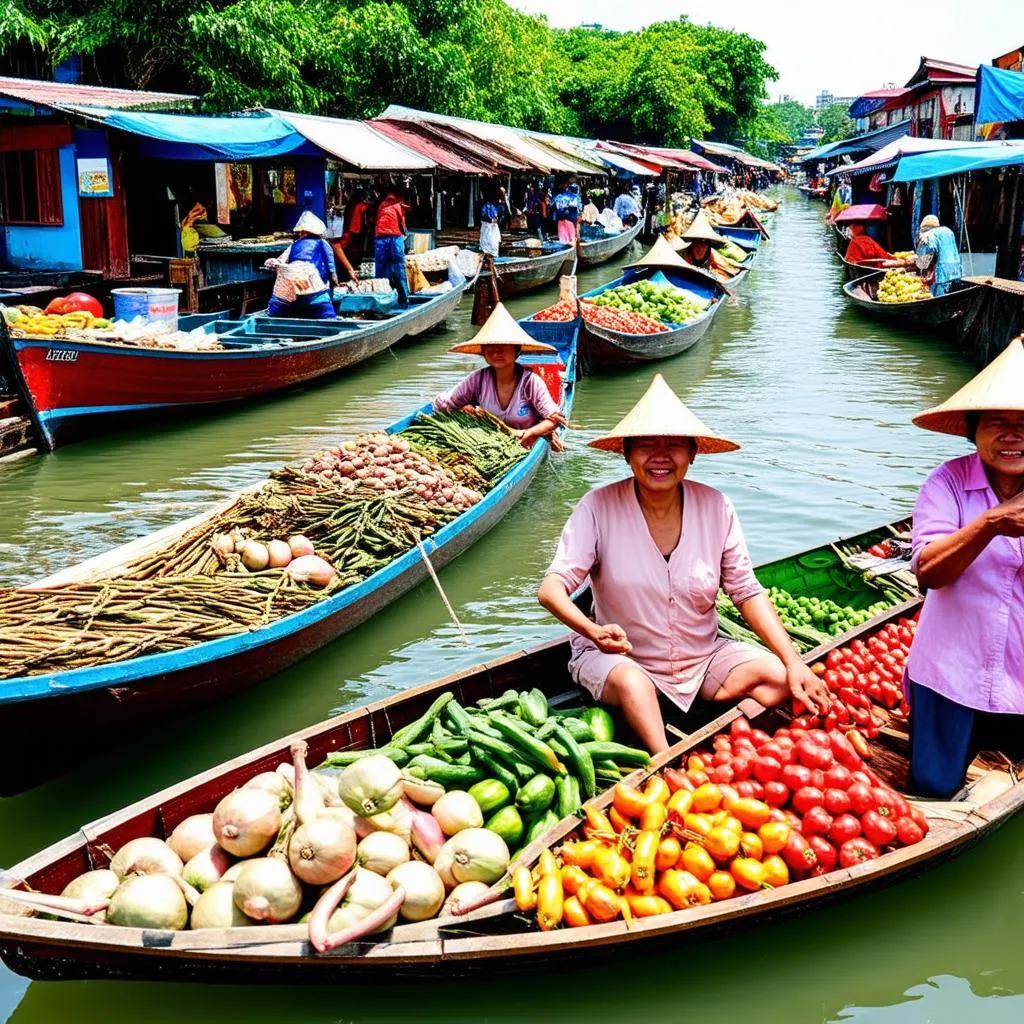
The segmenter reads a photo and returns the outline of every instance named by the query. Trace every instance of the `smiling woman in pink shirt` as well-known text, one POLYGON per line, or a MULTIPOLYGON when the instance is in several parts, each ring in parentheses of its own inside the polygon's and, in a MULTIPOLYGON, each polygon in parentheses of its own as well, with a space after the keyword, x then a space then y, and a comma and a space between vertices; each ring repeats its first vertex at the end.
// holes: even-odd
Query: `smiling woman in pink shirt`
POLYGON ((989 366, 945 403, 914 418, 915 424, 929 430, 966 437, 974 442, 977 452, 948 461, 931 474, 921 489, 914 511, 913 566, 926 597, 906 670, 906 681, 911 708, 911 784, 916 793, 947 798, 961 786, 968 765, 979 750, 996 748, 1016 759, 1024 754, 1024 389, 1024 347, 1019 337, 989 366))
POLYGON ((728 498, 712 487, 684 479, 696 455, 732 451, 740 446, 712 432, 678 400, 659 373, 642 399, 609 435, 590 444, 593 448, 624 453, 633 476, 592 491, 580 501, 565 527, 554 559, 539 589, 539 602, 574 631, 570 672, 597 700, 620 708, 629 725, 652 754, 668 747, 658 696, 659 692, 686 712, 697 699, 734 702, 748 695, 769 707, 793 695, 812 707, 828 711, 828 691, 801 661, 762 586, 755 577, 738 518, 728 498), (719 637, 715 597, 722 586, 771 652, 719 637), (589 619, 573 603, 570 596, 590 579, 595 617, 589 619))

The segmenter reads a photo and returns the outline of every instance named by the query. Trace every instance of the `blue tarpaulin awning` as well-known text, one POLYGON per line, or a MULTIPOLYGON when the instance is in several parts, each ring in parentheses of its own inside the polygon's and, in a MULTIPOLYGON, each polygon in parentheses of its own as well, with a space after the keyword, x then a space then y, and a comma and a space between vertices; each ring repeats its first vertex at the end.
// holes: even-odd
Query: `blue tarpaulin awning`
POLYGON ((830 159, 847 154, 875 152, 888 144, 909 133, 912 121, 907 120, 836 142, 827 144, 810 151, 801 158, 800 162, 805 163, 823 159, 830 159))
POLYGON ((1024 73, 1006 70, 982 64, 978 70, 977 80, 975 120, 977 124, 985 124, 1024 121, 1024 73))
POLYGON ((942 151, 919 154, 902 158, 892 180, 896 182, 914 181, 947 176, 989 168, 1024 164, 1024 141, 1010 142, 986 142, 950 151, 942 151))

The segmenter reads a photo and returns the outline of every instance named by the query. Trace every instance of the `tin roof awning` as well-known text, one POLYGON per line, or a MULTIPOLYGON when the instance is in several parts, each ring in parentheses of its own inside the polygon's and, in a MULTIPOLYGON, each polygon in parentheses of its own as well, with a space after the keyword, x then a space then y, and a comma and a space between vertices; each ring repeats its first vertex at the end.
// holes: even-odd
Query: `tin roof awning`
POLYGON ((661 170, 661 165, 643 162, 616 149, 613 145, 598 141, 590 151, 596 157, 613 168, 635 176, 653 177, 659 175, 661 170))
POLYGON ((268 112, 291 127, 305 139, 325 152, 359 169, 383 171, 427 171, 435 169, 435 161, 379 131, 362 121, 318 116, 272 110, 268 112))
POLYGON ((801 162, 807 162, 860 152, 871 153, 878 151, 889 143, 908 134, 912 122, 909 119, 846 139, 824 145, 808 152, 801 158, 801 162))
POLYGON ((591 176, 607 176, 606 166, 587 145, 588 140, 544 133, 526 131, 517 129, 520 133, 546 149, 555 153, 560 159, 567 160, 576 165, 576 173, 591 176))
POLYGON ((968 141, 922 138, 906 135, 887 144, 875 152, 852 164, 838 167, 828 172, 827 176, 842 175, 858 175, 871 174, 890 169, 896 166, 902 157, 926 152, 950 150, 976 146, 976 142, 968 141))
POLYGON ((200 97, 192 95, 113 88, 8 77, 0 77, 0 97, 6 97, 25 104, 55 109, 60 109, 71 106, 80 107, 91 107, 115 110, 157 110, 183 112, 194 110, 200 97))
POLYGON ((856 98, 847 110, 848 116, 855 119, 866 117, 871 114, 910 95, 914 90, 906 88, 888 88, 867 92, 856 98))
POLYGON ((494 164, 474 158, 466 151, 452 143, 431 135, 425 126, 410 122, 403 122, 375 119, 368 122, 375 130, 431 160, 439 169, 453 172, 488 176, 496 174, 501 169, 494 164))
POLYGON ((907 156, 901 159, 892 180, 896 182, 907 182, 942 177, 990 168, 1024 165, 1024 140, 982 142, 962 148, 907 156))
POLYGON ((708 154, 726 159, 730 159, 750 167, 758 167, 781 172, 781 167, 774 163, 755 156, 737 146, 727 144, 694 139, 691 143, 698 153, 708 154))

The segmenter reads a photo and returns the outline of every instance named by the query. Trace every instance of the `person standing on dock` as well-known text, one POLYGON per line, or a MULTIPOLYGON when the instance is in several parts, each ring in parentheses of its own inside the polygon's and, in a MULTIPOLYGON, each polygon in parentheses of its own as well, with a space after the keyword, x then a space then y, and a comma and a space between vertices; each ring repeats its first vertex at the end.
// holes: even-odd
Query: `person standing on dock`
POLYGON ((942 464, 924 483, 914 508, 912 569, 926 594, 917 632, 906 666, 905 687, 910 705, 910 786, 918 794, 948 799, 962 784, 969 764, 980 749, 999 750, 1016 760, 1024 756, 1024 345, 1020 336, 993 362, 946 402, 915 417, 913 422, 924 429, 968 438, 977 451, 942 464))
POLYGON ((570 182, 553 198, 552 202, 559 240, 574 245, 579 237, 579 219, 582 208, 582 204, 579 185, 575 182, 570 182))
POLYGON ((939 219, 934 215, 927 215, 921 221, 916 249, 918 265, 922 271, 934 273, 934 278, 931 288, 932 296, 946 295, 963 276, 962 263, 958 244, 955 236, 951 229, 940 225, 939 219))
POLYGON ((757 581, 736 512, 726 495, 711 487, 685 478, 696 455, 736 451, 740 446, 708 428, 679 400, 659 373, 644 396, 610 433, 589 444, 599 450, 623 454, 633 476, 590 491, 577 505, 564 528, 557 551, 538 591, 538 602, 574 632, 569 670, 574 680, 601 702, 620 708, 628 724, 651 754, 668 748, 658 693, 688 713, 698 702, 735 702, 749 695, 768 707, 794 697, 810 708, 827 713, 830 704, 827 687, 810 671, 792 644, 763 586, 757 581), (769 651, 719 636, 716 600, 723 587, 769 651), (593 597, 593 619, 573 604, 572 596, 589 578, 593 597))
POLYGON ((614 203, 614 211, 625 227, 631 227, 636 223, 641 211, 637 198, 626 183, 614 203))
POLYGON ((393 189, 389 189, 381 200, 378 208, 375 227, 375 277, 388 279, 397 292, 399 305, 406 308, 409 304, 408 282, 405 259, 405 240, 407 233, 404 199, 393 189))
POLYGON ((501 233, 499 221, 501 211, 494 199, 489 197, 484 202, 481 208, 480 216, 481 220, 479 242, 481 251, 495 258, 499 255, 501 239, 501 233))

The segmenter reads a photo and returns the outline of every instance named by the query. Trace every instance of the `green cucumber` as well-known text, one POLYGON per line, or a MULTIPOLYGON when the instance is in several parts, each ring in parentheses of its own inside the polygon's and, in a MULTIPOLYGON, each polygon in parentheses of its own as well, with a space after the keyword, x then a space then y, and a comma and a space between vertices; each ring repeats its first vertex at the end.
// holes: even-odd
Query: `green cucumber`
POLYGON ((632 767, 645 767, 650 761, 650 756, 646 751, 628 747, 619 743, 594 741, 582 744, 582 749, 588 752, 594 760, 610 759, 620 768, 624 765, 632 767))
POLYGON ((471 744, 470 751, 475 763, 482 766, 486 771, 488 776, 496 779, 505 785, 509 792, 513 793, 517 790, 520 783, 514 771, 488 752, 475 744, 471 744))
POLYGON ((543 725, 548 717, 548 702, 543 692, 535 688, 529 691, 522 692, 519 697, 518 708, 521 717, 528 723, 538 727, 543 725))
POLYGON ((461 706, 456 700, 452 699, 444 708, 444 716, 451 726, 453 732, 459 736, 466 736, 468 729, 472 726, 473 720, 471 716, 461 706))
POLYGON ((501 696, 493 698, 484 699, 477 701, 477 706, 482 709, 487 710, 491 710, 499 708, 512 708, 518 705, 519 695, 517 691, 511 689, 505 691, 501 696))
POLYGON ((579 743, 592 741, 596 739, 590 727, 581 719, 573 717, 569 717, 560 720, 560 723, 573 738, 579 743))
POLYGON ((536 762, 544 771, 552 771, 558 774, 565 774, 566 770, 550 746, 532 736, 517 724, 497 714, 490 715, 490 721, 508 743, 515 747, 518 753, 527 761, 536 762))
POLYGON ((485 816, 500 809, 511 802, 513 798, 511 791, 504 783, 495 778, 487 778, 470 787, 469 793, 477 803, 485 816))
POLYGON ((592 798, 596 793, 596 778, 593 760, 589 752, 574 739, 568 728, 560 724, 556 729, 555 734, 558 740, 566 750, 566 756, 573 767, 575 776, 579 781, 583 793, 586 799, 592 798))
POLYGON ((392 736, 391 745, 403 747, 410 743, 414 742, 431 729, 438 716, 453 699, 453 695, 450 691, 442 694, 432 703, 425 714, 418 719, 399 730, 392 736))
POLYGON ((422 769, 427 779, 438 782, 447 789, 454 788, 467 788, 482 779, 483 773, 477 767, 449 764, 439 759, 425 755, 419 755, 410 762, 410 768, 417 768, 422 769))
POLYGON ((580 717, 591 730, 595 741, 604 742, 611 742, 614 738, 614 723, 612 717, 603 707, 591 707, 584 710, 580 717))
POLYGON ((522 840, 525 829, 524 822, 517 808, 513 806, 505 806, 484 821, 484 827, 500 835, 510 849, 515 848, 522 840))
POLYGON ((535 734, 535 738, 540 741, 547 741, 553 733, 558 724, 558 719, 550 716, 545 723, 539 728, 535 734))
POLYGON ((400 767, 404 765, 409 761, 410 755, 407 751, 399 747, 385 746, 386 747, 357 750, 334 751, 328 754, 326 758, 319 767, 344 767, 371 755, 382 755, 387 757, 400 767))
POLYGON ((527 844, 531 843, 538 838, 544 835, 558 824, 559 819, 556 813, 552 810, 548 810, 531 824, 527 834, 526 841, 527 844))
POLYGON ((441 740, 433 745, 435 750, 439 752, 442 751, 450 756, 457 757, 466 753, 469 748, 469 743, 468 739, 459 737, 460 738, 446 738, 441 740))
POLYGON ((555 782, 550 776, 542 775, 536 775, 520 788, 516 793, 515 802, 520 811, 529 817, 537 815, 549 808, 555 798, 556 792, 555 782))
POLYGON ((561 776, 556 782, 557 800, 557 812, 560 819, 577 814, 581 806, 579 782, 573 775, 561 776))

